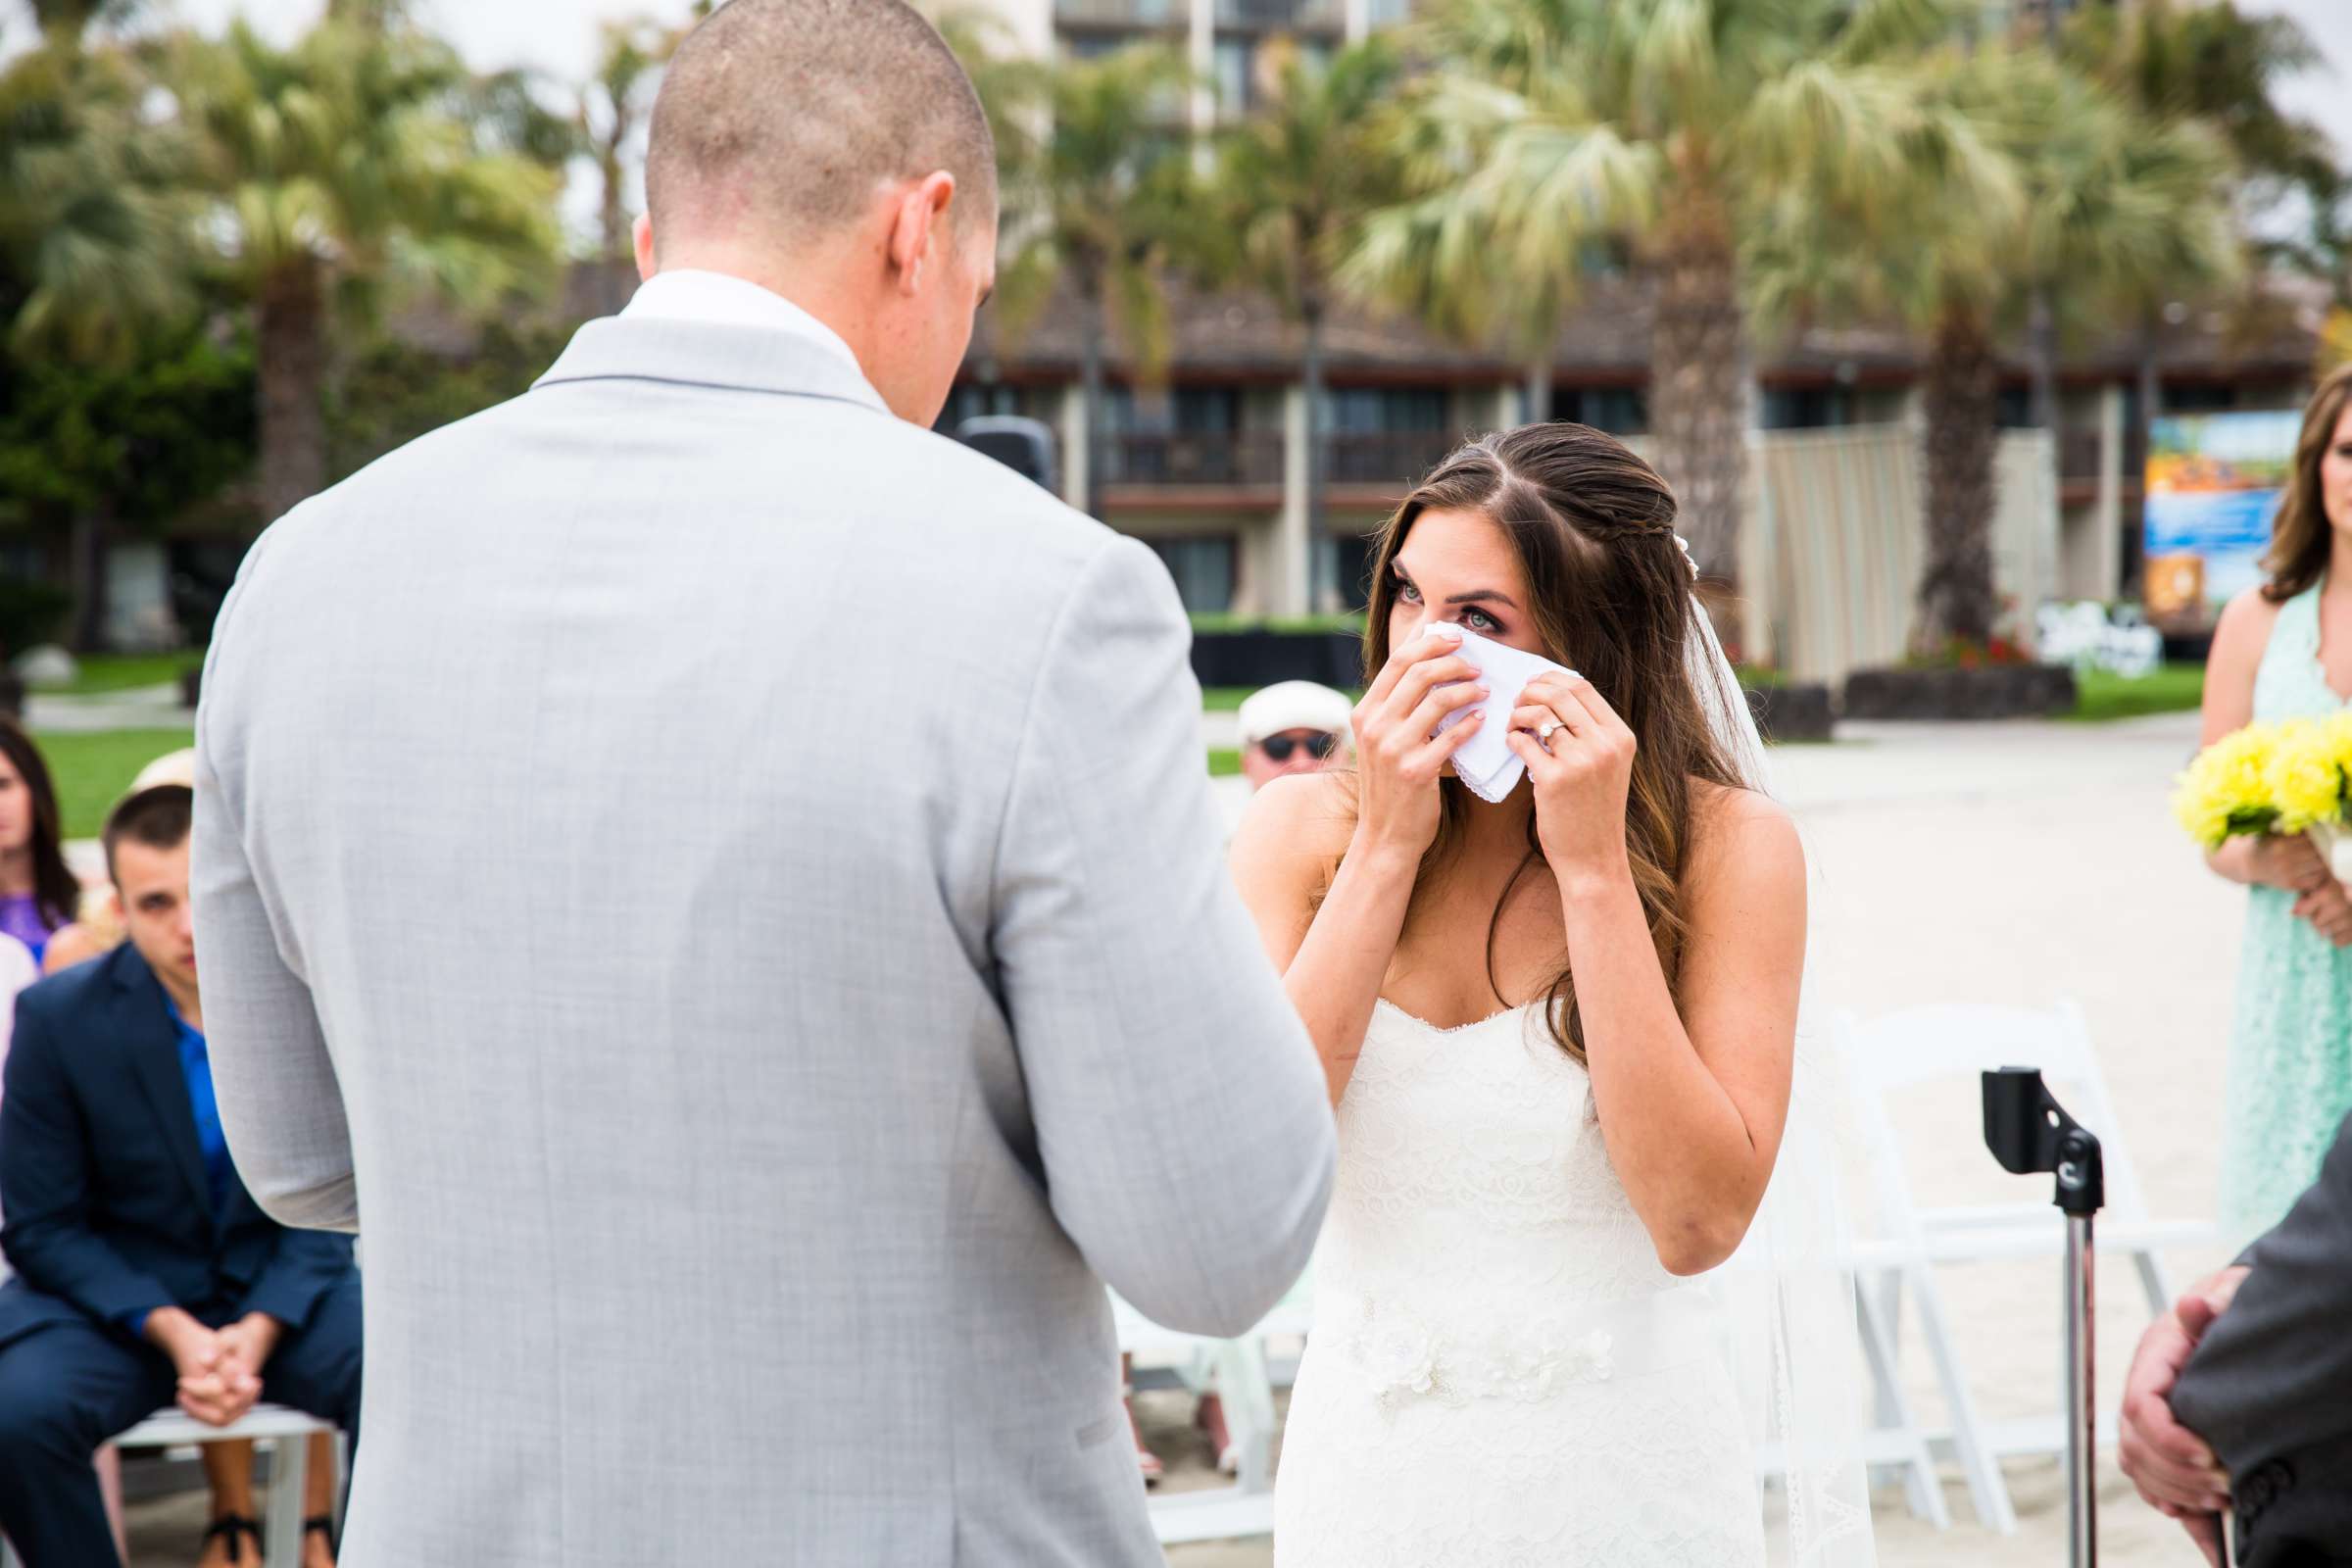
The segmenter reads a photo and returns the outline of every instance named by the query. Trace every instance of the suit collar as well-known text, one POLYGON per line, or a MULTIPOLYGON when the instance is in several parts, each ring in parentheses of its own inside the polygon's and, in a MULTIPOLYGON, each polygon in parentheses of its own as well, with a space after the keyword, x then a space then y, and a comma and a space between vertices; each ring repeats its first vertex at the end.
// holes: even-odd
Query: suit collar
POLYGON ((109 1026, 125 1051, 133 1076, 140 1085, 159 1123, 161 1134, 187 1184, 198 1212, 211 1224, 218 1223, 179 1050, 179 1037, 164 989, 150 966, 127 941, 105 960, 118 1002, 109 1026))
POLYGON ((829 399, 858 405, 888 416, 888 407, 853 363, 811 336, 789 330, 651 316, 592 319, 579 329, 556 364, 533 386, 601 379, 640 379, 829 399))

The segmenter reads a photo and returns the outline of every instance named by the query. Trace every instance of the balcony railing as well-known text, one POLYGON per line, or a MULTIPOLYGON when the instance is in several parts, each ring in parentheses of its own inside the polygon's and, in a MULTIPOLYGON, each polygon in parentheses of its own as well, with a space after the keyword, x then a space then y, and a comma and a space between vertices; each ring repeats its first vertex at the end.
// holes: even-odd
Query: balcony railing
POLYGON ((1180 5, 1177 0, 1055 0, 1054 17, 1059 24, 1095 27, 1167 28, 1183 23, 1189 14, 1189 6, 1180 5))
POLYGON ((1104 483, 1126 485, 1203 485, 1279 487, 1284 481, 1284 438, 1279 432, 1190 434, 1121 432, 1108 435, 1103 442, 1104 483))
POLYGON ((1338 432, 1326 437, 1326 483, 1386 486, 1401 494, 1457 446, 1460 436, 1447 430, 1338 432))
POLYGON ((1345 27, 1345 10, 1341 0, 1216 0, 1216 22, 1220 27, 1258 31, 1338 31, 1345 27))

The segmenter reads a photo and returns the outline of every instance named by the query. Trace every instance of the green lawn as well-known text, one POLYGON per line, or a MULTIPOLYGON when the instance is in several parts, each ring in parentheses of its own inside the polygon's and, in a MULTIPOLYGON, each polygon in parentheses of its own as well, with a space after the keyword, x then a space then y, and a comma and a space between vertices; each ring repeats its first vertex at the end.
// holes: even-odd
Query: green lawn
POLYGON ((1241 772, 1240 752, 1233 748, 1210 748, 1207 754, 1208 770, 1211 777, 1237 776, 1241 772))
POLYGON ((67 838, 94 838, 101 832, 106 813, 143 766, 158 757, 192 744, 192 731, 185 729, 146 729, 93 733, 41 733, 34 737, 48 763, 59 793, 67 838))
POLYGON ((2077 721, 2095 722, 2159 713, 2193 710, 2201 706, 2204 668, 2199 664, 2170 663, 2145 678, 2133 680, 2096 669, 2078 674, 2079 704, 2071 717, 2077 721))
POLYGON ((156 655, 100 655, 79 659, 79 676, 70 685, 36 688, 44 695, 78 696, 102 694, 176 682, 184 670, 201 663, 204 655, 200 649, 156 655))

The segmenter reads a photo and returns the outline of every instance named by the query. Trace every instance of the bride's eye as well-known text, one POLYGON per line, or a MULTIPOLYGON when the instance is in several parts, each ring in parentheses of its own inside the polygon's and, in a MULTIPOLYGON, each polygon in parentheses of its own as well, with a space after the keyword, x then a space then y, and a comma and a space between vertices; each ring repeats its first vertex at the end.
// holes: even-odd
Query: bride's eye
POLYGON ((1474 609, 1464 610, 1462 620, 1469 629, 1489 635, 1499 634, 1502 628, 1498 622, 1482 611, 1474 609))
POLYGON ((1409 579, 1398 577, 1396 580, 1397 595, 1402 602, 1409 604, 1417 604, 1421 601, 1419 591, 1409 579))

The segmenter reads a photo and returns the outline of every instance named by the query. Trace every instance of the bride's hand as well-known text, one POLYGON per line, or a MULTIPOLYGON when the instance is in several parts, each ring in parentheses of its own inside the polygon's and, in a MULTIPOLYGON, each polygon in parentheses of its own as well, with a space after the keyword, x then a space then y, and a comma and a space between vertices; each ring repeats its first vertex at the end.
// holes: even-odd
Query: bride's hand
POLYGON ((1477 731, 1483 715, 1474 712, 1433 739, 1437 726, 1446 715, 1484 700, 1488 693, 1475 666, 1455 653, 1461 633, 1443 623, 1395 651, 1352 714, 1359 775, 1356 846, 1417 860, 1435 837, 1440 815, 1438 781, 1454 752, 1477 731))
POLYGON ((1511 716, 1508 743, 1526 762, 1535 793, 1539 837, 1546 860, 1562 883, 1581 876, 1623 873, 1628 867, 1625 822, 1631 773, 1638 747, 1635 735, 1589 681, 1580 675, 1545 674, 1527 684, 1511 716), (1537 737, 1546 725, 1553 725, 1547 749, 1537 737))

